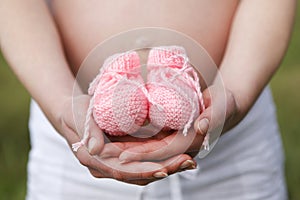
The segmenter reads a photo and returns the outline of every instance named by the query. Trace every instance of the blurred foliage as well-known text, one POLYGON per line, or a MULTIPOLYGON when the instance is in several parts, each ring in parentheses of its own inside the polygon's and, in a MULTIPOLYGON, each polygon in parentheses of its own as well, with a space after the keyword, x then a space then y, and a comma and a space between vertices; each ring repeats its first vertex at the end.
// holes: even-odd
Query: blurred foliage
POLYGON ((0 200, 13 200, 24 199, 26 191, 26 165, 28 157, 29 145, 29 139, 27 127, 28 116, 29 100, 30 100, 29 95, 10 70, 6 65, 1 55, 0 60, 0 89, 1 95, 0 102, 0 200))
POLYGON ((300 183, 300 136, 300 90, 300 6, 298 2, 298 7, 295 26, 292 37, 291 42, 284 60, 281 67, 272 79, 271 84, 275 102, 277 106, 278 119, 281 130, 283 142, 285 148, 286 164, 286 174, 289 194, 290 196, 290 200, 300 200, 300 189, 299 191, 300 183))

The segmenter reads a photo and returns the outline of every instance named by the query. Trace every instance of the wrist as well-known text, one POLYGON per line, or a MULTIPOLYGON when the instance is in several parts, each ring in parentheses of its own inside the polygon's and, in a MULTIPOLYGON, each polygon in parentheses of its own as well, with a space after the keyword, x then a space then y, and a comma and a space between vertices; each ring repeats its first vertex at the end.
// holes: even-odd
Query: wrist
POLYGON ((229 130, 239 123, 243 118, 246 114, 244 107, 245 106, 242 102, 242 100, 238 98, 238 93, 236 93, 229 89, 225 88, 226 100, 227 101, 226 104, 227 108, 225 109, 226 111, 226 120, 224 126, 224 128, 222 132, 225 132, 229 130))
POLYGON ((62 117, 68 108, 71 112, 72 110, 72 106, 73 100, 75 96, 78 96, 83 94, 79 86, 74 81, 70 80, 70 81, 63 83, 61 87, 58 84, 54 89, 54 86, 52 91, 54 91, 51 95, 47 92, 46 95, 40 95, 39 98, 40 104, 42 109, 46 115, 48 119, 57 130, 57 126, 60 126, 62 118, 62 117))
POLYGON ((56 98, 52 100, 46 101, 41 100, 41 99, 35 101, 37 102, 47 118, 54 128, 55 128, 59 133, 61 129, 61 124, 64 112, 65 112, 67 108, 71 108, 72 106, 72 96, 68 95, 62 95, 58 97, 60 98, 56 98))

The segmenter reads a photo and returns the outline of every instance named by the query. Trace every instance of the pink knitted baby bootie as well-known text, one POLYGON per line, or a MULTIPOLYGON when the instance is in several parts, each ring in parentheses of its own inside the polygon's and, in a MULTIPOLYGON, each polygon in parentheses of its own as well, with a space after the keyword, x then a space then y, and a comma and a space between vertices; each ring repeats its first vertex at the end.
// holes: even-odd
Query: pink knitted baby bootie
POLYGON ((183 134, 186 135, 188 130, 191 126, 196 117, 198 117, 200 113, 204 108, 202 96, 200 89, 198 76, 190 64, 184 48, 176 46, 168 46, 164 47, 157 47, 152 49, 149 53, 147 66, 148 72, 148 79, 147 88, 151 99, 149 106, 149 119, 152 124, 165 130, 170 129, 179 130, 183 129, 183 134), (155 102, 157 105, 151 103, 151 102, 155 102))
POLYGON ((110 57, 105 61, 102 69, 101 69, 99 74, 90 85, 89 94, 93 96, 92 100, 93 116, 99 127, 107 133, 114 136, 120 136, 136 132, 145 121, 148 113, 148 101, 143 92, 145 89, 144 82, 140 73, 140 63, 138 54, 134 51, 130 51, 123 53, 114 55, 110 57))
POLYGON ((127 52, 113 55, 106 59, 99 73, 96 77, 90 84, 88 94, 92 96, 86 118, 85 125, 85 131, 82 140, 72 145, 73 150, 76 151, 82 146, 86 144, 90 134, 89 131, 89 123, 92 116, 100 129, 101 129, 108 134, 114 136, 120 136, 133 133, 137 131, 142 126, 146 119, 148 114, 148 101, 146 96, 148 93, 141 75, 140 63, 138 54, 134 51, 129 51, 127 52))

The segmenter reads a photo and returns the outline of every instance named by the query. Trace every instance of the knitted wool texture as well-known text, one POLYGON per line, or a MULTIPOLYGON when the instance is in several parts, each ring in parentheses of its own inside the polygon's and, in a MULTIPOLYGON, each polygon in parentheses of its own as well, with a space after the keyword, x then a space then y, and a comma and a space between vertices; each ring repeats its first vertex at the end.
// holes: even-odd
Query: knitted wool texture
POLYGON ((156 126, 165 130, 170 129, 179 130, 183 129, 183 134, 187 134, 188 129, 191 127, 192 123, 204 108, 204 106, 198 78, 197 74, 188 62, 188 58, 184 49, 184 48, 176 46, 169 46, 167 47, 161 47, 153 48, 149 53, 147 66, 148 72, 148 78, 147 87, 149 94, 153 101, 160 105, 160 107, 150 103, 149 108, 149 118, 151 123, 156 126))
MULTIPOLYGON (((135 51, 131 51, 114 55, 106 59, 99 73, 90 85, 88 93, 92 96, 87 114, 85 126, 85 132, 82 140, 72 145, 73 150, 77 151, 80 146, 86 144, 89 134, 89 123, 92 115, 100 129, 113 136, 120 136, 136 132, 144 123, 148 116, 151 124, 165 130, 171 129, 178 130, 183 130, 183 134, 186 135, 196 117, 205 109, 199 83, 198 75, 190 64, 184 48, 176 46, 168 46, 166 47, 158 47, 151 49, 148 58, 147 68, 148 72, 148 81, 146 87, 141 76, 141 71, 139 57, 135 51)), ((209 150, 209 134, 207 134, 203 144, 205 149, 209 150)))
POLYGON ((89 94, 93 96, 93 116, 100 129, 104 130, 107 133, 114 136, 120 136, 136 132, 145 121, 148 113, 148 101, 142 90, 145 89, 144 82, 140 74, 140 63, 138 54, 132 50, 121 54, 117 54, 110 57, 105 61, 98 76, 96 78, 90 85, 89 94))

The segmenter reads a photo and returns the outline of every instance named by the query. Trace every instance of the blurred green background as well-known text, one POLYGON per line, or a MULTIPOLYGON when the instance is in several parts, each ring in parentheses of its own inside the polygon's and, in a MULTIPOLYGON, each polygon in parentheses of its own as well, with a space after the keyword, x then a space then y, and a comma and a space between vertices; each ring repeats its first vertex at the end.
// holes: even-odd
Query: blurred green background
MULTIPOLYGON (((28 117, 28 112, 30 99, 29 95, 24 88, 15 77, 5 62, 3 57, 0 54, 0 90, 1 94, 0 103, 0 200, 20 200, 24 199, 26 192, 26 164, 30 147, 27 125, 28 117)), ((289 194, 291 200, 300 200, 300 107, 300 12, 298 11, 296 22, 290 46, 281 67, 271 81, 271 85, 277 107, 278 119, 280 126, 285 149, 286 161, 286 174, 289 194)))

